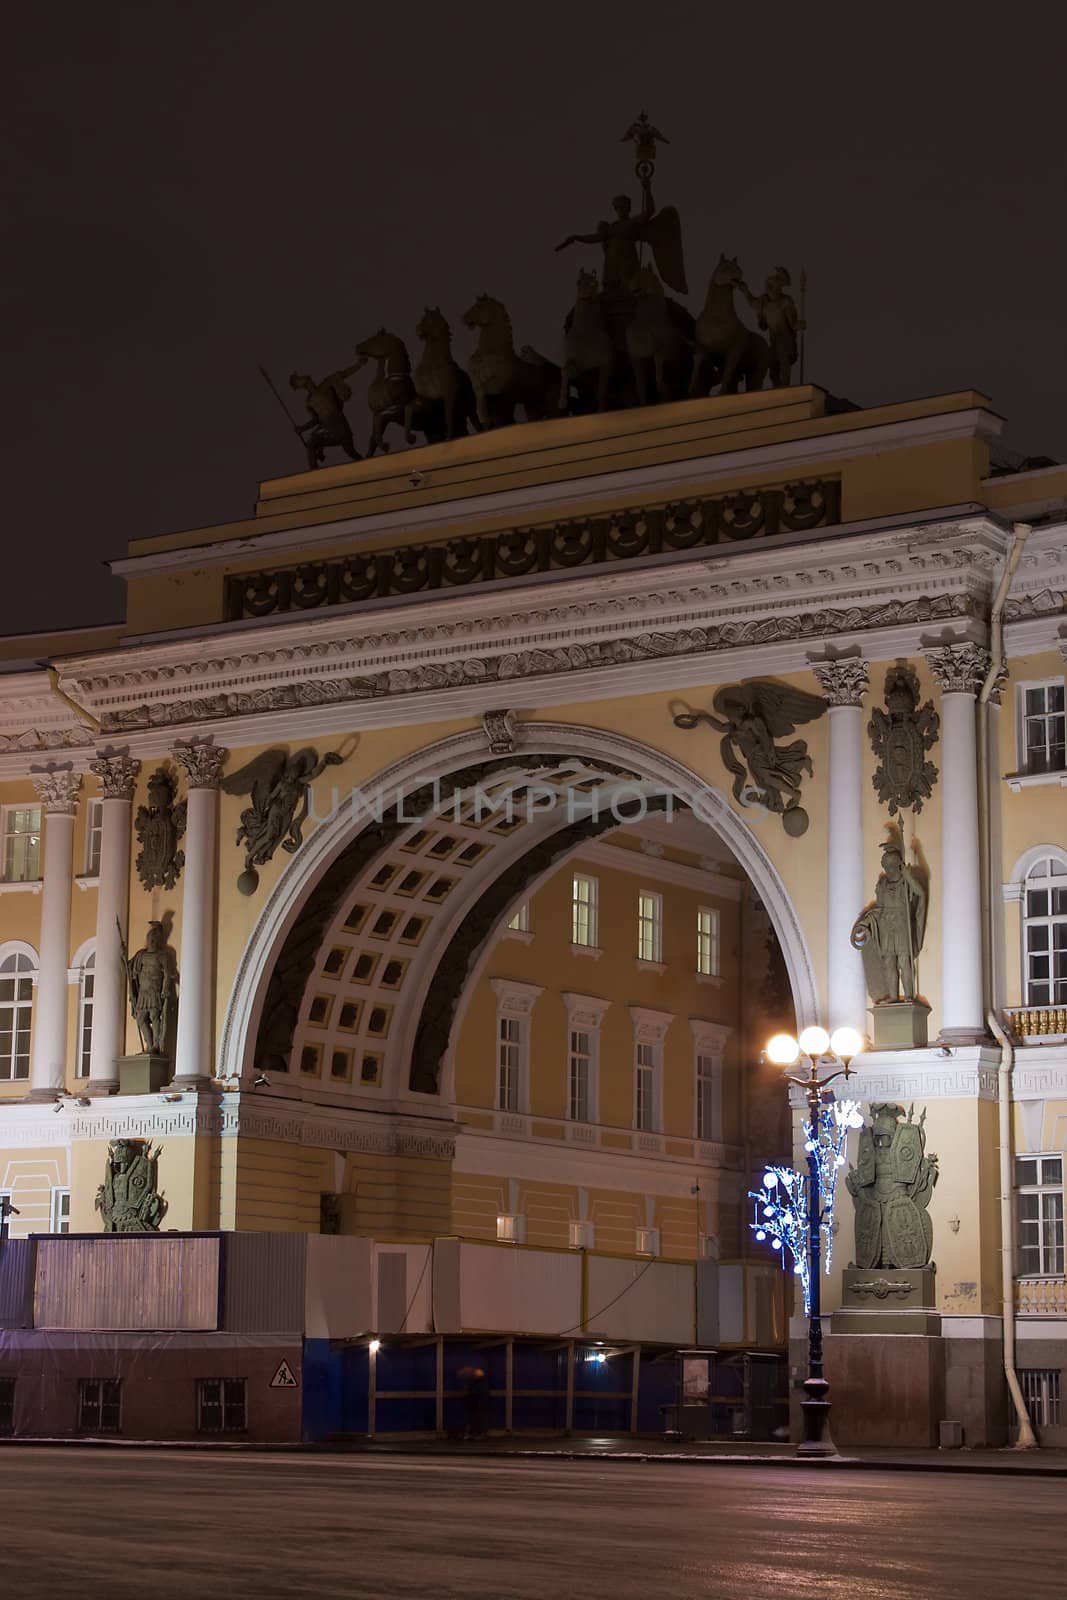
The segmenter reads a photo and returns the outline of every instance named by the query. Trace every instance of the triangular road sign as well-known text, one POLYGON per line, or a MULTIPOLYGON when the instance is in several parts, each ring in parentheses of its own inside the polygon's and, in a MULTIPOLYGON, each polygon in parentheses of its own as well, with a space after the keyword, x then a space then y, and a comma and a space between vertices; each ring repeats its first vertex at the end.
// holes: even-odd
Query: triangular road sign
POLYGON ((299 1387, 298 1380, 294 1375, 287 1361, 283 1360, 272 1378, 270 1387, 289 1388, 299 1387))

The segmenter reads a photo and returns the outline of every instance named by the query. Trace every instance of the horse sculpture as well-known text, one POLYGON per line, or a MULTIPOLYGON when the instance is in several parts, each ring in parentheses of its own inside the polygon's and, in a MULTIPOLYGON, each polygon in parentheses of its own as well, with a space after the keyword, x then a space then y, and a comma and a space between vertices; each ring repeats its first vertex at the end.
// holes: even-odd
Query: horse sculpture
POLYGON ((561 380, 560 369, 526 345, 519 354, 514 349, 511 321, 503 304, 483 293, 462 317, 466 327, 479 330, 478 344, 470 360, 470 375, 475 395, 478 421, 482 428, 489 429, 514 421, 516 406, 522 405, 527 421, 537 421, 559 414, 558 396, 561 380))
POLYGON ((640 268, 632 284, 633 307, 625 326, 625 341, 639 404, 683 398, 690 371, 694 339, 692 318, 685 308, 667 298, 663 285, 654 269, 647 265, 640 268), (655 395, 650 395, 649 366, 655 378, 655 395))
POLYGON ((406 439, 409 444, 415 444, 415 430, 421 431, 429 444, 466 436, 469 423, 477 432, 479 428, 473 387, 469 376, 457 363, 452 353, 449 323, 438 306, 425 308, 416 328, 417 335, 423 342, 423 352, 414 372, 414 392, 408 404, 405 416, 406 439))
POLYGON ((386 428, 393 422, 405 424, 409 404, 415 392, 411 377, 411 364, 406 347, 400 338, 381 327, 377 332, 356 346, 356 354, 362 358, 361 363, 371 360, 377 361, 377 371, 369 387, 367 397, 373 420, 367 455, 371 458, 379 449, 387 453, 390 447, 384 436, 386 428))
POLYGON ((609 386, 615 361, 615 353, 609 329, 603 311, 596 271, 581 270, 577 279, 577 299, 564 324, 565 337, 564 358, 559 395, 559 409, 564 412, 569 410, 571 386, 576 386, 583 401, 594 397, 581 392, 592 388, 587 379, 595 378, 595 403, 581 407, 601 412, 607 409, 609 386))
POLYGON ((743 273, 736 259, 722 255, 710 279, 704 306, 695 326, 696 344, 689 387, 689 394, 708 393, 710 386, 705 375, 709 362, 718 370, 722 394, 736 393, 743 379, 747 393, 760 388, 767 373, 770 355, 766 341, 740 321, 734 306, 734 291, 744 285, 743 273))

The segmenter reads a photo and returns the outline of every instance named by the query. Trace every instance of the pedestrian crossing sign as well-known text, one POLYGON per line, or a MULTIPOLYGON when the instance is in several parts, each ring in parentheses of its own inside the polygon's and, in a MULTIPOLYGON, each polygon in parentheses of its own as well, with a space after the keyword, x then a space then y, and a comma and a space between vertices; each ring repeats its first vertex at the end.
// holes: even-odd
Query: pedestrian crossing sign
POLYGON ((272 1378, 270 1386, 280 1388, 298 1388, 298 1380, 294 1375, 287 1361, 283 1360, 272 1378))

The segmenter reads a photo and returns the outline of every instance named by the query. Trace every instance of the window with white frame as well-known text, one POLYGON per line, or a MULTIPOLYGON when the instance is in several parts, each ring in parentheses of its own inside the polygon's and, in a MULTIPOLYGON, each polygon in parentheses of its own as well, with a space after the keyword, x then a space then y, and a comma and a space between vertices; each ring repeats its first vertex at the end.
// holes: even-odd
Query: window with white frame
POLYGON ((516 1112, 520 1107, 520 1098, 523 1037, 525 1019, 501 1014, 498 1020, 498 1081, 497 1104, 500 1110, 516 1112))
POLYGON ((635 1253, 641 1255, 657 1256, 660 1252, 660 1229, 652 1227, 638 1227, 636 1231, 635 1253))
POLYGON ((1023 895, 1024 976, 1024 1001, 1027 1006, 1046 1007, 1067 1005, 1067 861, 1051 855, 1036 861, 1026 876, 1023 895))
POLYGON ((584 1029, 570 1029, 569 1034, 568 1075, 568 1115, 571 1121, 586 1123, 590 1121, 592 1071, 593 1067, 594 1035, 584 1029))
POLYGON ((496 1033, 496 1069, 495 1108, 504 1112, 525 1112, 528 1108, 528 1065, 532 1008, 542 991, 540 987, 504 978, 492 978, 489 982, 497 998, 496 1033))
POLYGON ((697 913, 696 970, 698 974, 706 976, 718 976, 720 972, 720 932, 719 911, 714 908, 700 907, 697 913))
POLYGON ((662 961, 662 894, 648 891, 640 891, 638 898, 638 959, 658 963, 662 961))
POLYGON ((1018 1247, 1017 1271, 1020 1276, 1064 1276, 1064 1217, 1063 1156, 1057 1154, 1017 1156, 1015 1163, 1018 1247))
POLYGON ((69 1232, 70 1226, 70 1190, 63 1188, 53 1188, 51 1192, 51 1233, 56 1234, 65 1234, 69 1232))
POLYGON ((1020 765, 1023 771, 1034 774, 1064 770, 1067 753, 1065 734, 1065 695, 1063 678, 1021 686, 1020 727, 1020 765))
POLYGON ((1039 1369, 1019 1368, 1018 1373, 1025 1403, 1032 1423, 1037 1426, 1059 1426, 1061 1422, 1061 1372, 1057 1369, 1039 1369))
POLYGON ((2 811, 3 847, 2 863, 4 882, 34 882, 40 879, 41 849, 41 806, 23 805, 8 805, 2 811))
POLYGON ((496 1236, 499 1241, 521 1244, 525 1243, 526 1233, 526 1219, 524 1214, 512 1213, 498 1213, 497 1220, 496 1236))
POLYGON ((85 958, 79 974, 79 994, 76 1077, 87 1078, 90 1073, 94 987, 95 979, 95 954, 91 952, 85 958))
POLYGON ((635 1126, 639 1131, 658 1132, 658 1081, 660 1061, 660 1045, 639 1041, 636 1046, 635 1073, 635 1126))
POLYGON ((696 1058, 696 1136, 702 1140, 710 1141, 718 1138, 717 1115, 717 1101, 718 1095, 717 1072, 718 1062, 711 1054, 698 1051, 696 1058))
POLYGON ((33 976, 36 970, 35 961, 23 950, 10 951, 0 959, 0 1081, 28 1080, 30 1072, 30 1042, 33 1002, 33 976))
POLYGON ((528 902, 523 902, 517 909, 507 924, 508 929, 518 932, 530 932, 530 911, 528 902))
POLYGON ((583 874, 575 874, 572 883, 572 943, 579 946, 596 947, 598 934, 597 921, 597 879, 583 874))
POLYGON ((100 872, 101 849, 103 818, 103 800, 98 798, 88 800, 86 812, 85 853, 85 875, 91 878, 98 877, 100 872))

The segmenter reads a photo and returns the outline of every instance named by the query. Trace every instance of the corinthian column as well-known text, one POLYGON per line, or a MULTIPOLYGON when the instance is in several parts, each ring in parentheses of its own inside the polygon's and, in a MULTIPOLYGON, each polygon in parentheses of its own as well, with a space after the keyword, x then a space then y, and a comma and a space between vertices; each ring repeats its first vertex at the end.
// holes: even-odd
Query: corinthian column
POLYGON ((67 1047, 67 1007, 71 901, 73 881, 73 833, 82 776, 69 768, 53 769, 30 774, 46 815, 44 834, 44 861, 38 982, 34 1011, 34 1035, 29 1099, 54 1099, 65 1088, 67 1047))
POLYGON ((853 923, 864 907, 863 808, 862 760, 863 700, 869 685, 869 663, 856 657, 810 662, 829 705, 827 896, 827 958, 826 1021, 829 1028, 847 1025, 867 1034, 867 999, 862 957, 851 945, 850 936, 853 923))
POLYGON ((942 857, 941 878, 942 972, 941 1039, 949 1044, 973 1043, 985 1036, 983 1009, 983 935, 981 911, 976 734, 976 697, 990 665, 989 651, 972 641, 961 641, 924 652, 942 693, 941 728, 942 754, 942 857))
POLYGON ((211 1082, 214 1070, 213 1039, 215 955, 215 912, 217 875, 218 785, 227 751, 207 743, 197 742, 175 748, 173 756, 188 776, 188 795, 179 969, 179 993, 174 1086, 178 1088, 199 1088, 211 1082))
POLYGON ((141 763, 124 753, 102 753, 90 765, 90 771, 99 778, 102 790, 102 822, 95 953, 89 1094, 112 1094, 119 1088, 117 1060, 124 1052, 125 1012, 125 976, 121 946, 128 934, 128 915, 132 797, 141 763))

